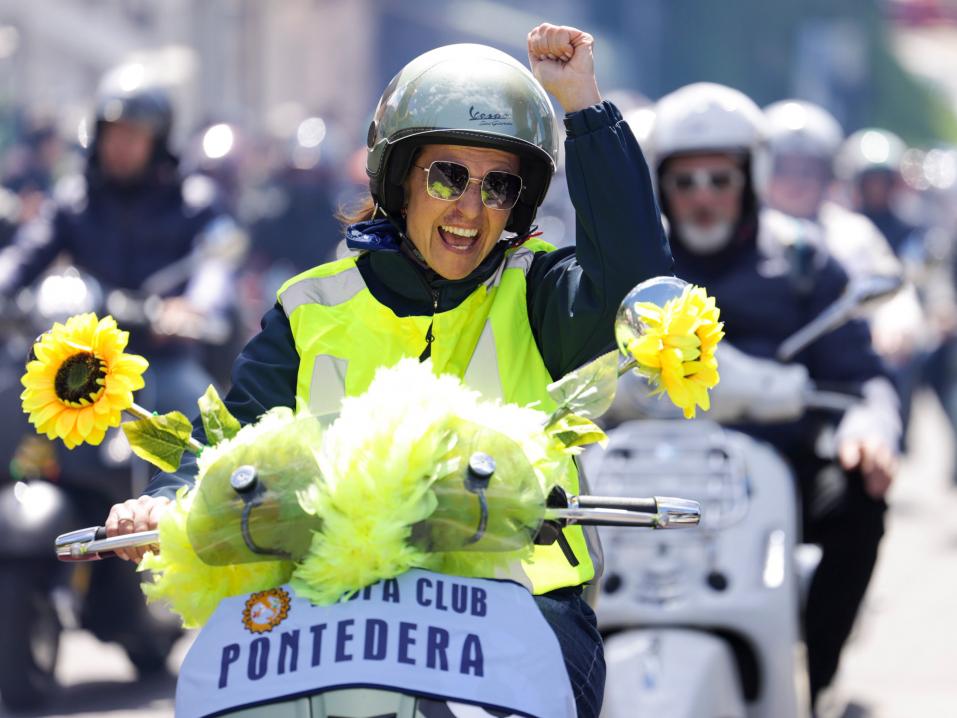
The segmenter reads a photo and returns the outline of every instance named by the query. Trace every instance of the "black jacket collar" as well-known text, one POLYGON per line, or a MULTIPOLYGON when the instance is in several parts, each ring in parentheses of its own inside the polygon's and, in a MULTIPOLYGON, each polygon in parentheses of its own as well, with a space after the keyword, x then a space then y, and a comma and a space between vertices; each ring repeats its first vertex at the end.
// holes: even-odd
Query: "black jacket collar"
POLYGON ((453 309, 493 275, 503 260, 508 243, 500 241, 494 246, 489 254, 471 274, 457 281, 443 278, 425 265, 405 240, 401 238, 389 220, 375 220, 350 226, 346 231, 347 243, 351 248, 361 250, 357 265, 370 291, 379 302, 389 307, 399 316, 428 315, 453 309))

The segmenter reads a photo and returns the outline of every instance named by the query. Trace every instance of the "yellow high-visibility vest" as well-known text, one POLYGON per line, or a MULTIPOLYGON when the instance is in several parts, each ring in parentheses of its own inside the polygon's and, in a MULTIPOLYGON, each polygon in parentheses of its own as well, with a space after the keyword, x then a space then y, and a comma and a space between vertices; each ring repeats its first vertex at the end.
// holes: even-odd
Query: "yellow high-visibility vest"
MULTIPOLYGON (((536 403, 536 407, 549 413, 556 405, 545 389, 552 381, 536 344, 529 324, 526 299, 526 276, 536 251, 554 249, 550 244, 534 239, 509 252, 498 270, 455 308, 435 315, 398 317, 389 307, 377 301, 366 286, 353 256, 322 265, 294 277, 281 286, 277 296, 288 318, 300 360, 297 381, 297 408, 318 415, 338 413, 343 397, 363 394, 370 384, 378 367, 391 366, 406 357, 420 357, 425 347, 427 332, 431 331, 431 360, 437 374, 452 374, 485 397, 522 405, 536 403)), ((536 546, 531 559, 513 567, 507 577, 521 581, 536 595, 558 588, 579 585, 592 579, 601 554, 596 535, 573 525, 563 532, 579 563, 573 567, 558 545, 536 546)), ((578 471, 574 471, 572 491, 578 493, 578 471)))

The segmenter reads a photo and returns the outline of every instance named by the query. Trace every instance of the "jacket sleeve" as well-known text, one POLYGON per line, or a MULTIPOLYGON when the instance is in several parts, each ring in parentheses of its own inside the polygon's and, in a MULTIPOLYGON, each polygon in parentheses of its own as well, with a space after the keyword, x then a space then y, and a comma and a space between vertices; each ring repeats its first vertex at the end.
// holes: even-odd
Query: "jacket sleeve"
MULTIPOLYGON (((251 339, 234 362, 232 373, 232 386, 224 398, 225 407, 244 425, 253 422, 270 408, 280 406, 295 407, 299 359, 288 319, 278 304, 263 317, 260 333, 251 339)), ((180 487, 194 485, 197 471, 196 458, 187 452, 178 471, 173 473, 157 473, 144 491, 147 495, 173 497, 180 487)), ((206 439, 201 420, 198 416, 193 421, 193 437, 204 444, 206 439)))
POLYGON ((68 225, 62 211, 54 209, 52 205, 35 219, 20 226, 13 238, 11 244, 0 251, 0 296, 9 296, 32 283, 53 261, 56 257, 68 244, 68 225))
POLYGON ((648 278, 672 272, 672 261, 645 159, 632 133, 613 104, 605 102, 566 116, 566 171, 570 198, 576 212, 576 247, 537 255, 529 271, 527 301, 532 332, 552 377, 561 376, 613 346, 613 322, 619 303, 633 286, 648 278))

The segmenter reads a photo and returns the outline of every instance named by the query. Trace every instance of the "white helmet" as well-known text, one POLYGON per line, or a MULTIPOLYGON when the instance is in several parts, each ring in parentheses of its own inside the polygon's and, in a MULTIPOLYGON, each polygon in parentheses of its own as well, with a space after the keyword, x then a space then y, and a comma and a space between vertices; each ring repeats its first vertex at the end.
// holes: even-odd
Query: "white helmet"
POLYGON ((640 146, 644 150, 649 140, 655 119, 655 111, 654 107, 649 105, 632 109, 623 114, 623 118, 628 124, 640 146))
POLYGON ((772 155, 776 156, 786 154, 815 157, 829 161, 833 160, 841 146, 844 135, 841 127, 836 118, 821 106, 808 102, 797 100, 783 100, 765 107, 765 115, 767 120, 769 144, 772 155))
POLYGON ((894 133, 880 129, 869 128, 857 131, 847 138, 840 150, 835 162, 835 173, 841 180, 852 181, 867 171, 880 170, 895 172, 900 171, 902 160, 907 148, 902 139, 894 133))
POLYGON ((673 155, 713 152, 731 152, 749 155, 752 186, 758 195, 763 194, 769 177, 770 161, 766 141, 766 122, 763 114, 754 102, 738 90, 714 83, 695 83, 683 87, 661 98, 655 106, 656 118, 650 134, 650 149, 656 174, 664 160, 673 155))

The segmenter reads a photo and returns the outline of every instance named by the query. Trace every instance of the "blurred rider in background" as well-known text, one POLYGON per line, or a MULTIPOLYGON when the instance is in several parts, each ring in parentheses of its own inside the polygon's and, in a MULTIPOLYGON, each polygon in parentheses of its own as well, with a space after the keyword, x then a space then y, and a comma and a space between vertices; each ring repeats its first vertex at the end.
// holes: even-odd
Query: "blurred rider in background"
MULTIPOLYGON (((115 315, 121 327, 130 332, 129 350, 149 359, 145 388, 137 394, 137 402, 158 412, 190 410, 212 381, 200 360, 203 340, 224 329, 223 319, 231 301, 233 271, 243 249, 243 239, 232 220, 217 207, 215 189, 207 178, 182 179, 169 145, 174 110, 164 90, 139 82, 138 66, 128 66, 106 77, 96 101, 96 115, 84 174, 64 178, 36 218, 21 225, 11 244, 0 252, 0 296, 8 300, 17 297, 63 255, 81 274, 83 292, 76 281, 62 283, 54 302, 67 306, 79 295, 93 299, 80 310, 115 315)), ((119 642, 140 673, 162 670, 179 629, 154 615, 142 602, 139 576, 117 562, 99 562, 67 586, 78 624, 93 631, 100 640, 119 642)), ((131 454, 121 432, 113 429, 99 446, 82 445, 70 451, 58 446, 53 462, 27 462, 26 440, 15 449, 14 462, 23 467, 9 478, 35 478, 55 482, 74 520, 84 526, 97 522, 111 503, 145 485, 150 469, 131 454)), ((26 357, 21 351, 15 359, 16 380, 6 386, 3 433, 13 443, 28 430, 19 406, 14 406, 26 357)), ((43 560, 30 555, 14 565, 24 579, 46 569, 43 560)), ((48 327, 51 320, 40 301, 22 318, 25 325, 48 327)), ((23 693, 21 703, 33 702, 42 690, 23 693)), ((35 294, 41 298, 52 283, 43 283, 35 294)), ((43 528, 56 532, 53 515, 43 528)))
MULTIPOLYGON (((932 246, 934 233, 928 229, 929 219, 922 214, 918 225, 914 211, 904 215, 910 199, 915 199, 903 179, 902 168, 907 149, 902 139, 892 132, 875 128, 866 128, 852 134, 840 148, 835 161, 836 176, 845 182, 853 207, 869 218, 882 232, 903 264, 907 275, 917 289, 923 310, 923 335, 911 360, 895 363, 895 377, 902 399, 903 415, 907 420, 913 395, 922 382, 928 384, 937 394, 949 417, 952 429, 957 428, 957 407, 951 397, 954 393, 954 373, 952 368, 957 321, 954 297, 954 277, 949 256, 943 264, 932 246)), ((943 254, 950 255, 952 250, 944 248, 943 254)))
MULTIPOLYGON (((770 172, 764 113, 748 98, 732 88, 700 82, 680 89, 659 100, 650 137, 652 175, 656 178, 662 211, 668 220, 677 276, 706 288, 717 299, 729 344, 754 357, 773 360, 781 343, 834 302, 847 285, 847 273, 811 238, 814 225, 761 207, 770 172)), ((821 544, 823 555, 808 594, 805 628, 812 698, 831 682, 872 572, 883 530, 884 496, 895 472, 899 429, 896 396, 872 347, 865 322, 852 321, 827 334, 794 358, 806 379, 861 386, 865 400, 841 419, 836 432, 836 456, 818 460, 814 448, 818 428, 813 416, 783 424, 738 427, 771 443, 794 468, 802 498, 805 541, 821 544), (824 471, 838 461, 844 472, 824 471)))
MULTIPOLYGON (((882 232, 865 215, 849 210, 828 198, 834 179, 833 164, 843 142, 843 132, 837 120, 822 107, 804 101, 784 100, 765 107, 771 155, 771 174, 767 195, 767 205, 792 216, 808 220, 816 225, 825 250, 838 260, 851 278, 887 276, 903 279, 905 270, 882 232)), ((874 348, 892 368, 901 397, 910 397, 915 363, 929 340, 923 314, 915 288, 909 283, 890 300, 880 305, 868 316, 874 348)), ((906 428, 910 401, 902 401, 902 411, 906 428)))
POLYGON ((0 253, 0 296, 9 297, 36 280, 62 253, 67 255, 71 263, 103 285, 104 291, 115 289, 156 298, 148 327, 131 332, 130 350, 147 356, 150 362, 146 393, 140 399, 160 411, 188 408, 211 380, 200 364, 198 343, 212 320, 223 319, 231 301, 233 273, 246 243, 234 222, 217 206, 215 186, 204 177, 181 178, 169 142, 174 110, 164 89, 144 83, 136 65, 121 67, 105 78, 96 101, 95 121, 84 175, 65 178, 56 188, 54 201, 37 219, 21 227, 11 246, 0 253))

